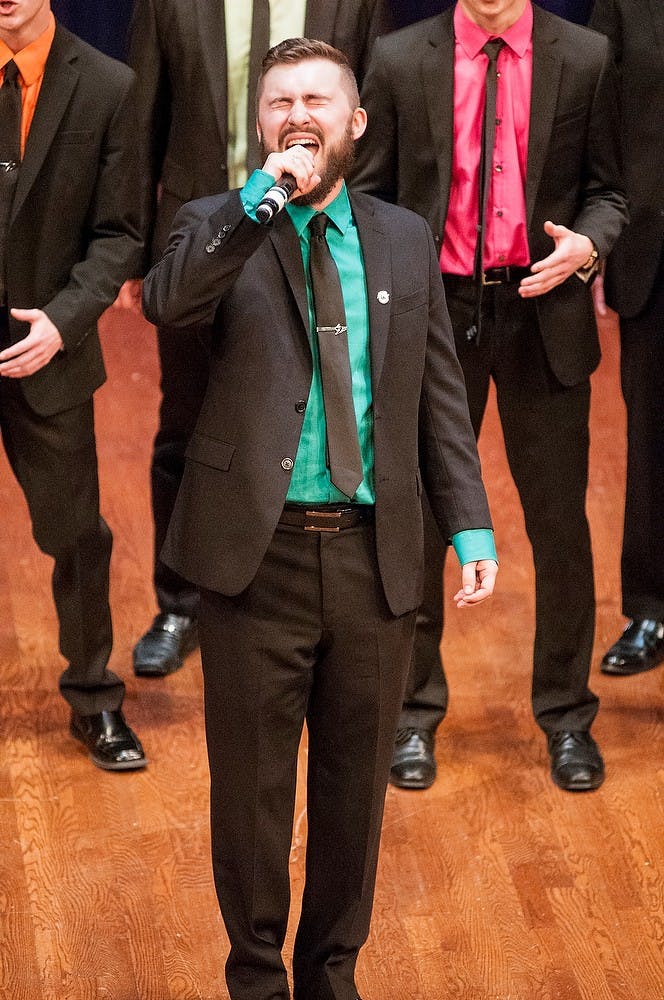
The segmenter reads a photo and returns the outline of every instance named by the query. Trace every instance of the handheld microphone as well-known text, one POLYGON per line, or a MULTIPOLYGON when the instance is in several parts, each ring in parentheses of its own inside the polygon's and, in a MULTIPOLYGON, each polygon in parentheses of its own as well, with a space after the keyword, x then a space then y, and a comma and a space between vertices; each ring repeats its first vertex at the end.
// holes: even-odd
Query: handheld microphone
POLYGON ((270 222, 284 207, 297 189, 297 182, 291 174, 283 174, 278 182, 267 191, 255 211, 258 222, 264 225, 270 222))

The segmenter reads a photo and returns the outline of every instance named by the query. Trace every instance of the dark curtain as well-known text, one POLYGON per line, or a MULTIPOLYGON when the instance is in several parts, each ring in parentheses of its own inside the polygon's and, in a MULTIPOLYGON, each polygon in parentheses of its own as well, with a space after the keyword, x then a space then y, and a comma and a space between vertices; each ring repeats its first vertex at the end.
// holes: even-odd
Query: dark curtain
POLYGON ((130 18, 134 0, 52 0, 52 9, 59 22, 92 45, 110 55, 122 60, 126 59, 127 37, 130 18))
MULTIPOLYGON (((454 0, 392 0, 392 11, 396 28, 436 14, 453 4, 454 0)), ((577 23, 586 24, 589 18, 593 0, 535 0, 540 6, 560 16, 577 23)))

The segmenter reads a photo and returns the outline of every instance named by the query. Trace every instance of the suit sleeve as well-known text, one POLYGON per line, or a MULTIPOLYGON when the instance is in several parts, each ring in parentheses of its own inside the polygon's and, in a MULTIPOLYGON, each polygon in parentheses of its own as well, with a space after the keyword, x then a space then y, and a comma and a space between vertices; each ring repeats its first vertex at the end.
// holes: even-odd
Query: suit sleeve
POLYGON ((138 163, 135 148, 135 131, 134 74, 122 66, 123 71, 120 85, 112 89, 108 97, 109 116, 103 132, 96 179, 87 214, 83 254, 71 269, 67 283, 43 308, 60 333, 67 351, 75 350, 91 332, 103 312, 114 301, 123 282, 136 273, 143 249, 138 194, 138 163))
POLYGON ((201 199, 185 204, 176 215, 168 247, 161 260, 151 270, 144 281, 143 304, 146 317, 155 324, 183 328, 200 324, 211 325, 222 297, 230 290, 245 263, 264 241, 269 233, 269 227, 257 224, 246 214, 238 191, 229 194, 201 199))
POLYGON ((390 203, 396 203, 398 196, 398 165, 399 157, 398 146, 397 111, 395 106, 390 74, 383 46, 379 39, 375 45, 362 90, 361 101, 367 112, 368 120, 366 134, 358 141, 356 161, 351 179, 352 189, 370 193, 390 203))
POLYGON ((358 83, 361 86, 367 72, 373 48, 377 38, 391 31, 394 25, 388 0, 371 0, 367 4, 367 14, 368 22, 359 63, 355 70, 358 83))
POLYGON ((140 189, 145 251, 140 273, 144 274, 149 268, 151 262, 150 255, 157 211, 158 187, 167 146, 171 117, 171 91, 166 62, 164 58, 154 0, 136 0, 131 22, 129 40, 129 63, 136 73, 138 79, 137 98, 137 110, 138 124, 136 134, 140 159, 140 189))
POLYGON ((612 43, 618 64, 620 63, 620 54, 622 49, 620 20, 614 0, 596 0, 590 19, 588 23, 590 27, 609 37, 612 43))
POLYGON ((452 328, 448 313, 433 239, 427 224, 422 220, 427 236, 429 256, 429 283, 430 291, 428 331, 424 374, 420 403, 419 426, 419 464, 428 499, 442 538, 449 540, 457 532, 481 528, 492 529, 491 517, 481 475, 480 463, 469 414, 464 378, 456 353, 452 328))
POLYGON ((573 225, 574 230, 588 236, 598 249, 601 259, 607 256, 628 220, 627 199, 624 190, 621 171, 619 98, 616 69, 608 40, 604 39, 602 64, 598 74, 591 106, 585 162, 586 168, 585 194, 582 206, 573 225))

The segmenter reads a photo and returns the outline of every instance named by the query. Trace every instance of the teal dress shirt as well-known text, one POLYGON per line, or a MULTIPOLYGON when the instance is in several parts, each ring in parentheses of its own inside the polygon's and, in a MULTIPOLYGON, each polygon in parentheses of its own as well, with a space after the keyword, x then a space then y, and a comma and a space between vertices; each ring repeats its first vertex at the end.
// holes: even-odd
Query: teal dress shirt
MULTIPOLYGON (((364 262, 356 225, 353 216, 345 183, 338 195, 324 210, 330 221, 326 235, 331 254, 338 269, 345 309, 352 380, 352 390, 363 468, 363 479, 352 501, 359 504, 375 503, 372 392, 369 341, 369 317, 364 262)), ((294 202, 285 206, 299 238, 304 268, 310 321, 308 334, 313 366, 312 381, 287 498, 289 502, 314 504, 347 502, 348 498, 332 484, 326 460, 326 427, 312 291, 309 276, 310 235, 308 225, 316 210, 310 206, 302 206, 294 202)), ((456 533, 451 540, 461 564, 482 559, 496 559, 493 531, 486 529, 472 529, 456 533)), ((258 170, 253 173, 240 193, 245 212, 255 220, 255 210, 266 192, 275 182, 271 174, 258 170)))

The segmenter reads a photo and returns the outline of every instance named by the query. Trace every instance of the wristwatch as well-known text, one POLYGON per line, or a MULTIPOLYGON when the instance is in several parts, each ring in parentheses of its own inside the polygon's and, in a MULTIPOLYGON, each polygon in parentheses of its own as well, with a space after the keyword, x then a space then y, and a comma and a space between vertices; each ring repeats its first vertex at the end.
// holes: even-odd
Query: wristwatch
POLYGON ((599 254, 597 249, 593 243, 593 248, 588 258, 582 266, 578 268, 575 272, 580 279, 586 283, 587 283, 597 270, 599 266, 599 254))

